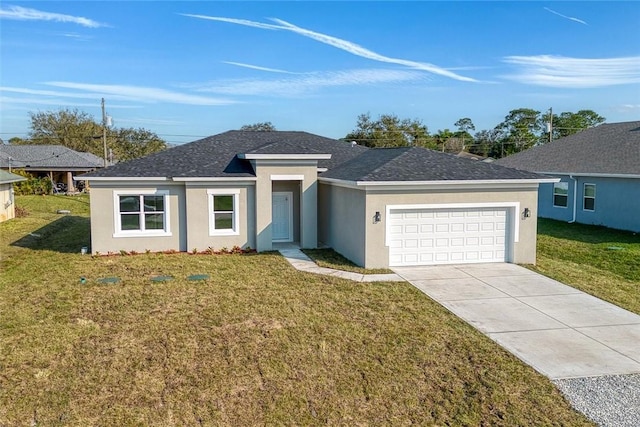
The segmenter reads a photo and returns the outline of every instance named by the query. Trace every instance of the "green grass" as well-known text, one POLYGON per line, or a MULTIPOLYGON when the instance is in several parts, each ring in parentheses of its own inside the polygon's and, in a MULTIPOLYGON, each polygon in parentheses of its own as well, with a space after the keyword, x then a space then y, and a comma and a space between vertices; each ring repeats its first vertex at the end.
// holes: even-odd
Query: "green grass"
POLYGON ((368 269, 360 267, 332 249, 303 249, 302 251, 314 261, 315 261, 318 266, 357 273, 364 274, 389 274, 394 272, 390 270, 382 268, 380 269, 368 269))
POLYGON ((640 234, 581 224, 572 224, 546 219, 538 219, 538 230, 537 264, 534 269, 548 276, 631 311, 640 314, 640 234))
MULTIPOLYGON (((30 204, 31 216, 0 224, 2 258, 0 283, 0 425, 245 425, 505 425, 591 425, 583 416, 572 410, 551 382, 406 283, 361 283, 296 271, 277 253, 234 255, 147 254, 132 256, 93 257, 70 250, 87 237, 86 223, 78 220, 52 230, 47 236, 61 248, 32 239, 18 247, 12 243, 60 218, 50 212, 57 204, 71 201, 46 197, 40 207, 37 200, 18 198, 18 204, 30 204), (209 274, 209 280, 194 282, 186 279, 192 274, 209 274), (98 278, 120 277, 118 284, 99 284, 98 278), (150 278, 170 275, 174 280, 158 283, 150 278), (69 245, 60 235, 70 236, 74 243, 69 245)), ((86 211, 72 214, 86 219, 86 211)))

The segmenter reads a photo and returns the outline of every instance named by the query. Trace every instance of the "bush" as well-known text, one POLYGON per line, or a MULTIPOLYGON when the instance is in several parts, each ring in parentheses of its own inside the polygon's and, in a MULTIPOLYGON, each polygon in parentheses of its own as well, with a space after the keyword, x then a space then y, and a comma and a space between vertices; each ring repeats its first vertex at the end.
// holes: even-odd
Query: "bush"
POLYGON ((47 177, 37 177, 23 170, 13 170, 12 173, 25 177, 28 180, 15 183, 14 186, 14 191, 16 195, 33 195, 50 194, 52 190, 52 181, 47 177))

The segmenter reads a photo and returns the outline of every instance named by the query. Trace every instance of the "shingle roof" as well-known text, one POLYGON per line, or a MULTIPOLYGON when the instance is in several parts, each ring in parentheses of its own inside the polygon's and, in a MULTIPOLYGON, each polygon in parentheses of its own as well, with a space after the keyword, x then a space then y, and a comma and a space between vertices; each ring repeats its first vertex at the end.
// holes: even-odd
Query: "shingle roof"
POLYGON ((0 169, 0 184, 4 184, 22 181, 23 181, 27 178, 25 178, 19 175, 14 174, 4 170, 0 169))
POLYGON ((10 166, 16 168, 29 168, 33 169, 42 168, 59 168, 86 169, 88 170, 96 168, 103 167, 104 163, 102 159, 90 153, 79 152, 60 145, 0 145, 0 168, 7 168, 10 166))
POLYGON ((318 167, 329 169, 319 176, 354 181, 410 181, 540 179, 539 175, 482 162, 473 161, 452 155, 416 147, 373 149, 304 132, 272 131, 266 132, 244 131, 230 131, 176 147, 141 158, 119 164, 83 175, 85 177, 171 177, 175 178, 198 177, 254 177, 255 173, 249 161, 240 159, 237 154, 332 154, 331 158, 318 160, 318 167))
POLYGON ((351 181, 433 181, 456 180, 499 180, 522 179, 541 179, 540 175, 496 165, 492 163, 479 162, 419 147, 404 147, 402 148, 391 148, 371 149, 337 168, 328 171, 321 174, 322 178, 330 178, 351 181))
POLYGON ((573 135, 506 157, 495 162, 501 165, 526 170, 540 172, 606 174, 621 174, 640 175, 640 121, 605 124, 585 130, 573 135))
POLYGON ((358 155, 368 148, 360 146, 352 147, 350 143, 327 138, 304 132, 276 131, 230 131, 182 145, 141 158, 122 163, 84 175, 88 178, 93 177, 253 177, 255 174, 249 162, 238 158, 238 154, 254 153, 267 154, 296 154, 315 153, 332 154, 331 159, 320 160, 317 165, 322 168, 331 168, 358 155))

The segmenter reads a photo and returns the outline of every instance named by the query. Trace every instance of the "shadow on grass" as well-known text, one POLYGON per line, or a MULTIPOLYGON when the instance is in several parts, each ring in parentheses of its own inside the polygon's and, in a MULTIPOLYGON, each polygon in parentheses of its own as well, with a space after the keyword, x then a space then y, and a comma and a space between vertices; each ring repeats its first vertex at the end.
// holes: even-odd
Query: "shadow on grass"
POLYGON ((11 244, 11 246, 21 247, 36 250, 47 250, 64 253, 79 253, 81 248, 90 246, 90 220, 88 217, 76 216, 64 216, 54 221, 39 229, 28 234, 11 244))
POLYGON ((600 244, 600 243, 623 244, 627 243, 631 244, 636 243, 640 243, 640 234, 628 231, 612 229, 607 227, 574 223, 570 224, 562 221, 540 218, 538 221, 538 234, 585 243, 600 244))

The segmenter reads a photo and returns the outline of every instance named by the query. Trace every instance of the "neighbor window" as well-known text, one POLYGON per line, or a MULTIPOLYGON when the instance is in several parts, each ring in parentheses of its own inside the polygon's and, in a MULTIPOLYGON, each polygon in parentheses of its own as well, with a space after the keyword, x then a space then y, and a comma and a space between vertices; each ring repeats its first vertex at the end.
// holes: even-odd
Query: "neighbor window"
POLYGON ((558 182, 554 183, 553 190, 553 205, 556 207, 567 207, 568 201, 568 182, 558 182))
POLYGON ((589 211, 595 211, 596 184, 592 184, 584 183, 583 204, 583 209, 589 211))
POLYGON ((169 232, 167 192, 154 192, 146 194, 123 192, 117 192, 115 195, 116 212, 115 227, 115 236, 158 235, 167 235, 169 232))
POLYGON ((239 190, 231 189, 208 189, 209 203, 209 227, 210 235, 235 235, 239 233, 238 220, 238 208, 239 190))

